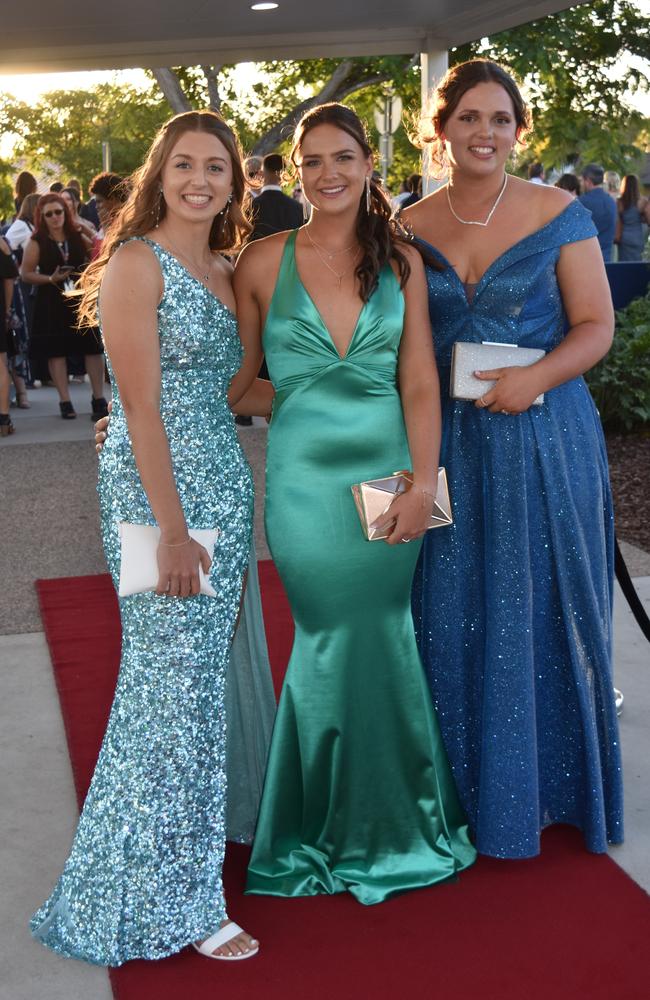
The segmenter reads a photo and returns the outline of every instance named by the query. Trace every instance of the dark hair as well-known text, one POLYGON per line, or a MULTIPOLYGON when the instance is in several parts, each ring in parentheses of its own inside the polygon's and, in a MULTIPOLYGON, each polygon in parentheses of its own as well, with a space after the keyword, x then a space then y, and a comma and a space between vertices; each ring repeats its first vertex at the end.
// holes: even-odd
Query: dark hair
POLYGON ((73 200, 73 201, 77 207, 80 203, 80 195, 78 190, 74 187, 67 186, 59 193, 64 194, 68 194, 73 200))
POLYGON ((21 203, 26 196, 37 192, 37 182, 35 177, 28 171, 22 171, 17 175, 15 183, 14 192, 17 201, 21 203))
POLYGON ((555 184, 555 187, 573 193, 578 197, 581 193, 581 187, 579 178, 575 174, 569 173, 563 173, 555 184))
POLYGON ((544 175, 544 168, 542 162, 532 162, 528 167, 528 179, 540 178, 544 175))
POLYGON ((636 206, 640 198, 640 188, 638 176, 634 174, 625 175, 621 184, 621 191, 619 201, 623 210, 636 206))
POLYGON ((600 164, 594 163, 590 163, 585 165, 581 172, 582 177, 590 180, 595 185, 602 185, 604 178, 604 169, 600 164))
POLYGON ((428 105, 419 122, 413 141, 420 148, 428 146, 434 174, 442 175, 445 171, 443 134, 445 125, 457 107, 465 93, 482 83, 496 83, 503 87, 512 101, 519 140, 530 130, 531 124, 530 112, 513 77, 498 63, 485 59, 474 59, 456 65, 449 69, 435 89, 428 105))
POLYGON ((283 157, 279 154, 273 153, 265 156, 263 160, 263 169, 270 173, 281 173, 284 165, 283 157))
POLYGON ((414 193, 418 193, 421 187, 422 180, 422 176, 418 173, 414 173, 409 176, 407 180, 407 184, 409 192, 414 193))
MULTIPOLYGON (((391 205, 386 195, 373 176, 370 182, 370 212, 366 211, 364 191, 359 203, 356 227, 356 236, 362 251, 362 258, 355 272, 360 284, 360 294, 363 301, 367 301, 377 286, 380 271, 391 259, 396 261, 400 278, 400 284, 403 288, 410 274, 410 264, 402 249, 410 243, 409 239, 401 224, 391 218, 391 205)), ((300 120, 295 130, 290 157, 295 168, 298 164, 296 159, 306 135, 313 129, 326 123, 343 130, 357 142, 366 157, 371 156, 372 152, 363 123, 353 110, 339 103, 327 103, 313 108, 306 112, 300 120)))
POLYGON ((49 189, 49 193, 60 193, 63 189, 64 186, 62 182, 58 181, 55 181, 50 184, 49 189))
POLYGON ((89 191, 92 195, 96 194, 107 200, 113 200, 123 203, 127 200, 129 193, 128 186, 123 177, 111 172, 103 172, 94 176, 89 185, 89 191))
POLYGON ((78 245, 81 249, 83 256, 85 256, 85 247, 72 219, 68 205, 58 192, 50 192, 40 197, 36 209, 34 220, 34 230, 30 238, 42 246, 49 237, 47 222, 44 216, 44 211, 49 204, 55 203, 61 206, 64 212, 64 234, 69 243, 78 245))

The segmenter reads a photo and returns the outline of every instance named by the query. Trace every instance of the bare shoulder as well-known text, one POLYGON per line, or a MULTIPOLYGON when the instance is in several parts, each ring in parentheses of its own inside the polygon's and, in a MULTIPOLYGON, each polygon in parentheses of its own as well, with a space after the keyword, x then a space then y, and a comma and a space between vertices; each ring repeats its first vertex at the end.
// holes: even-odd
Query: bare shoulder
POLYGON ((423 277, 425 273, 423 260, 421 255, 415 246, 400 244, 399 248, 401 252, 407 260, 411 269, 411 273, 410 277, 423 277))
POLYGON ((562 189, 551 186, 535 184, 521 178, 509 175, 509 184, 514 190, 518 202, 526 211, 528 217, 534 219, 538 228, 547 224, 564 211, 574 200, 570 193, 562 189))
POLYGON ((444 187, 441 187, 404 210, 400 215, 400 219, 405 225, 409 229, 415 232, 422 228, 424 224, 437 214, 443 203, 444 193, 444 187))
POLYGON ((102 294, 105 295, 107 290, 120 287, 131 290, 140 289, 146 298, 155 293, 160 299, 163 289, 163 280, 160 265, 153 249, 141 240, 130 240, 118 247, 109 259, 104 272, 102 283, 102 294))
POLYGON ((236 270, 242 267, 248 268, 267 267, 275 260, 280 258, 288 238, 292 230, 278 233, 249 242, 240 253, 237 261, 236 270))

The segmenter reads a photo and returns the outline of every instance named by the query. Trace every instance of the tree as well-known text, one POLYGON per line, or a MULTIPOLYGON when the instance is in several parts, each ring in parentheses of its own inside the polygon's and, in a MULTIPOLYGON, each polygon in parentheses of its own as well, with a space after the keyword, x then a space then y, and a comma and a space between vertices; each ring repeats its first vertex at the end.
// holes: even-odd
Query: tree
POLYGON ((158 127, 168 116, 168 106, 158 90, 143 92, 129 86, 110 84, 101 84, 88 90, 56 91, 47 94, 36 104, 31 106, 7 96, 0 96, 0 130, 18 136, 14 155, 25 160, 29 167, 50 174, 61 170, 65 176, 77 176, 86 184, 102 167, 102 141, 110 141, 112 156, 112 169, 118 173, 128 174, 139 165, 158 127))
POLYGON ((525 81, 534 116, 534 132, 529 141, 528 159, 540 159, 548 168, 576 161, 597 161, 626 172, 641 152, 638 142, 647 120, 629 104, 629 94, 640 89, 647 90, 650 84, 649 72, 633 61, 622 63, 620 58, 635 56, 647 61, 650 56, 650 21, 635 4, 626 0, 595 0, 453 50, 449 62, 453 64, 478 55, 491 58, 509 67, 520 80, 525 81))
POLYGON ((9 219, 13 216, 15 210, 14 207, 12 177, 14 173, 13 164, 7 160, 0 158, 0 220, 9 219))

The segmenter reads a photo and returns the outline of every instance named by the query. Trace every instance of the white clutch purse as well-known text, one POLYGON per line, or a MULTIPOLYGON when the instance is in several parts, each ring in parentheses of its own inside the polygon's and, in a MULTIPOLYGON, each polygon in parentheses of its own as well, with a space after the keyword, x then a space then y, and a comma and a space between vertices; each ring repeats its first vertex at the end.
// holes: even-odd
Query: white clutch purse
MULTIPOLYGON (((121 551, 121 561, 118 593, 121 597, 155 590, 159 576, 157 560, 157 552, 160 536, 159 526, 143 525, 120 522, 119 527, 121 551)), ((212 560, 215 545, 219 534, 219 529, 189 529, 188 534, 206 549, 212 560)), ((217 592, 213 588, 203 570, 199 567, 200 593, 212 597, 217 597, 217 592)))
MULTIPOLYGON (((490 342, 475 343, 469 342, 455 342, 452 351, 450 385, 450 394, 452 398, 460 400, 476 400, 492 389, 497 382, 477 379, 474 375, 474 371, 517 366, 529 366, 544 357, 546 352, 542 349, 526 348, 511 344, 502 344, 490 342)), ((544 400, 543 392, 533 401, 533 405, 541 405, 544 400)))

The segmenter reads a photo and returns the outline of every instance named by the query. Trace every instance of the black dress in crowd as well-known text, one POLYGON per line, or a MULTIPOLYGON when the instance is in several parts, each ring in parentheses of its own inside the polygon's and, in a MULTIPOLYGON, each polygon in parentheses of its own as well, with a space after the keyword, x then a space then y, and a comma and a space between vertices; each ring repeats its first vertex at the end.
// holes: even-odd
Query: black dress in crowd
POLYGON ((10 304, 5 301, 5 291, 4 282, 8 279, 14 279, 19 275, 12 256, 6 253, 0 249, 0 354, 7 353, 10 357, 15 353, 6 317, 7 310, 10 304))
MULTIPOLYGON (((76 311, 79 299, 65 295, 65 282, 36 285, 37 289, 30 343, 30 356, 35 359, 41 359, 103 353, 101 341, 96 331, 77 329, 76 311)), ((48 237, 37 237, 40 249, 39 272, 45 275, 53 274, 57 267, 66 265, 75 268, 70 277, 71 281, 77 280, 86 260, 86 254, 81 238, 76 234, 62 243, 58 243, 48 237)))

